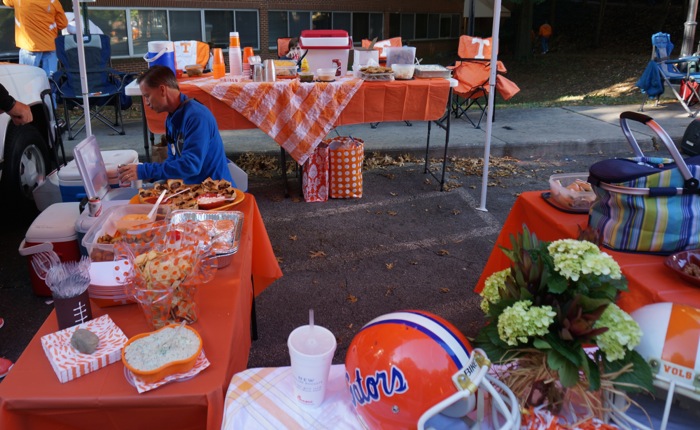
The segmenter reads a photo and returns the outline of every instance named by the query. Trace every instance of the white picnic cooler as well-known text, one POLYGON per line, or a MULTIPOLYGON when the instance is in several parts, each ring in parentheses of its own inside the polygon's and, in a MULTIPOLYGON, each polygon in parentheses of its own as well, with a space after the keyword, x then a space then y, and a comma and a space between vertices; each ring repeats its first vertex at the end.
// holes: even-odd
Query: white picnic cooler
POLYGON ((59 202, 51 205, 39 214, 29 227, 18 249, 20 255, 27 257, 34 294, 41 296, 52 296, 51 291, 43 280, 39 278, 31 263, 32 255, 41 252, 53 250, 63 262, 80 260, 80 253, 75 224, 80 214, 79 209, 80 202, 59 202))
POLYGON ((346 75, 348 68, 349 52, 352 47, 352 39, 345 30, 305 30, 301 32, 299 47, 303 50, 307 50, 305 58, 308 63, 310 72, 316 73, 316 70, 320 68, 331 68, 336 67, 333 61, 335 59, 340 60, 340 65, 342 76, 346 75))

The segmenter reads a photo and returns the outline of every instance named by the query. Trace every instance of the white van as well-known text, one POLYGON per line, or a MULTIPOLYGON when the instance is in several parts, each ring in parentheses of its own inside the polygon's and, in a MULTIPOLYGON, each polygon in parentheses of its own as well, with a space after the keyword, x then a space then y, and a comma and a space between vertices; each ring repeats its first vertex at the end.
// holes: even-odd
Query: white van
POLYGON ((0 82, 15 99, 31 106, 34 122, 19 127, 12 123, 10 116, 4 113, 0 115, 0 193, 3 202, 11 202, 22 205, 34 205, 33 190, 39 186, 50 172, 59 166, 59 149, 63 150, 60 132, 58 128, 48 79, 43 69, 32 66, 0 62, 0 82))

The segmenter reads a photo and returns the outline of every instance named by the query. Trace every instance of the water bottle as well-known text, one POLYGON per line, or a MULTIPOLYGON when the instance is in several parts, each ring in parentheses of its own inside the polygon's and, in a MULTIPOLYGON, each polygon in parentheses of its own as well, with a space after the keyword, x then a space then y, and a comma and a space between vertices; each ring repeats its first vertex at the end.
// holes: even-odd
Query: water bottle
POLYGON ((229 56, 230 74, 233 76, 243 76, 242 63, 242 55, 241 51, 239 33, 237 32, 230 32, 229 56))

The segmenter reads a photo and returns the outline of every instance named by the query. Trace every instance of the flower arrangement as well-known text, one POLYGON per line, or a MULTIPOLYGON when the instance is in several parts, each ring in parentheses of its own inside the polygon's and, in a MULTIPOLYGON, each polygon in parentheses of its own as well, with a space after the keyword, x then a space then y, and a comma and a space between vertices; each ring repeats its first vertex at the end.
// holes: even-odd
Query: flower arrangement
POLYGON ((565 239, 552 242, 542 242, 524 226, 522 234, 511 238, 512 249, 501 248, 512 262, 511 267, 493 274, 485 281, 480 308, 487 314, 488 323, 477 335, 475 342, 495 362, 506 364, 499 376, 514 392, 524 407, 544 407, 557 415, 565 404, 575 403, 585 406, 584 414, 602 419, 605 413, 604 394, 613 393, 626 397, 625 391, 652 390, 652 374, 648 364, 633 348, 639 343, 642 333, 636 322, 615 304, 618 293, 627 289, 627 283, 618 265, 610 255, 600 251, 597 245, 586 240, 565 239))

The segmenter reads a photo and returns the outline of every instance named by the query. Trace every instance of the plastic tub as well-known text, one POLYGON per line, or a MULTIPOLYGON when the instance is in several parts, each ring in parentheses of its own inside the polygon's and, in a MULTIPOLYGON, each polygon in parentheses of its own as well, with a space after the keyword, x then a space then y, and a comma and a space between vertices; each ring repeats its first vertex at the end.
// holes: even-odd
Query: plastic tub
POLYGON ((392 67, 393 64, 414 64, 415 60, 416 48, 414 47, 385 47, 384 51, 387 57, 386 64, 387 67, 392 67))
POLYGON ((555 174, 551 175, 549 181, 551 196, 560 206, 574 210, 583 210, 588 209, 595 200, 596 196, 589 183, 587 182, 589 174, 585 172, 571 173, 555 174))
POLYGON ((402 80, 409 80, 413 78, 415 68, 415 64, 393 64, 391 67, 394 73, 395 79, 402 80))
MULTIPOLYGON (((149 204, 128 204, 108 208, 98 217, 98 221, 91 226, 83 238, 82 243, 86 250, 92 261, 112 261, 114 258, 114 243, 100 243, 100 238, 106 235, 114 237, 117 232, 117 221, 126 215, 135 214, 146 214, 152 209, 153 205, 149 204)), ((156 217, 157 221, 164 220, 170 215, 171 209, 168 205, 160 205, 157 212, 156 217)))
POLYGON ((319 68, 316 72, 316 77, 319 81, 326 82, 331 82, 335 80, 335 76, 336 70, 335 68, 319 68))

